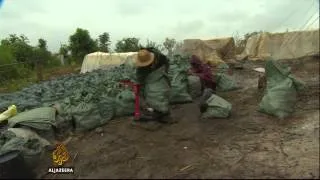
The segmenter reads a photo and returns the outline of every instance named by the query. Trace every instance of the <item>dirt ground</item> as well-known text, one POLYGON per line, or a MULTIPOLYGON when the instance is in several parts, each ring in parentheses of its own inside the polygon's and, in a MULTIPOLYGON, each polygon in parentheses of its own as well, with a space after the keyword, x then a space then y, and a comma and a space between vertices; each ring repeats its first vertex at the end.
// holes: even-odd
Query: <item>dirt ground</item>
POLYGON ((227 119, 211 119, 204 121, 199 121, 200 112, 194 103, 175 106, 172 110, 172 117, 179 122, 169 125, 163 125, 157 130, 149 130, 132 126, 129 118, 116 119, 100 129, 92 131, 80 136, 74 136, 67 146, 72 160, 65 166, 72 166, 76 169, 74 175, 59 175, 48 174, 44 176, 50 157, 42 165, 39 169, 39 177, 46 178, 319 178, 319 58, 302 60, 284 61, 292 67, 293 74, 307 83, 308 90, 299 94, 299 101, 296 106, 296 111, 292 117, 282 120, 257 112, 259 100, 257 89, 258 74, 250 69, 264 64, 260 62, 246 62, 243 70, 234 70, 237 80, 242 83, 243 89, 217 94, 233 104, 232 116, 227 119))

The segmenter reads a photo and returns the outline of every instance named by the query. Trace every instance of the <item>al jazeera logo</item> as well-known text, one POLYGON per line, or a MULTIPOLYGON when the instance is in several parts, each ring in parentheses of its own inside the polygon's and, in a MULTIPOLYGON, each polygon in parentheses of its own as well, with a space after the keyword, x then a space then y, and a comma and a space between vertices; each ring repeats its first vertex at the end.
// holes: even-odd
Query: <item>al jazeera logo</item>
POLYGON ((54 166, 55 167, 52 167, 48 168, 48 172, 51 173, 70 173, 74 173, 74 168, 72 167, 63 167, 63 166, 70 158, 70 156, 64 144, 59 144, 53 152, 52 154, 52 158, 54 166))

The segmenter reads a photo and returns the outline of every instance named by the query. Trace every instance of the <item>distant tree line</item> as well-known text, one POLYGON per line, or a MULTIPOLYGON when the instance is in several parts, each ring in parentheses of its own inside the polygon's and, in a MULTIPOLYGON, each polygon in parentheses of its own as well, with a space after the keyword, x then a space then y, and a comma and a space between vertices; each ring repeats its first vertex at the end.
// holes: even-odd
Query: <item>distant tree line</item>
MULTIPOLYGON (((107 32, 102 33, 97 39, 93 39, 90 35, 88 30, 77 28, 75 33, 70 36, 68 44, 62 44, 60 48, 59 53, 66 58, 72 60, 70 61, 82 62, 84 56, 89 53, 97 51, 104 52, 111 52, 111 47, 110 34, 107 32)), ((166 38, 162 44, 157 44, 155 41, 147 40, 146 44, 142 44, 139 38, 135 37, 126 37, 117 41, 115 44, 114 52, 134 52, 138 51, 142 47, 153 47, 170 55, 173 53, 173 49, 178 45, 176 39, 166 38)))
MULTIPOLYGON (((44 69, 61 66, 60 57, 63 56, 67 65, 74 64, 81 64, 85 55, 96 51, 107 52, 111 52, 111 47, 110 34, 107 32, 102 33, 95 39, 91 37, 89 31, 78 27, 73 34, 69 36, 68 42, 60 45, 59 52, 54 54, 48 50, 46 39, 40 38, 38 40, 38 44, 35 46, 30 45, 29 39, 24 35, 11 34, 6 38, 1 40, 0 47, 0 81, 14 79, 25 78, 32 72, 38 73, 44 69)), ((144 44, 141 43, 139 38, 135 37, 125 37, 115 43, 115 47, 112 52, 135 52, 142 47, 153 47, 169 55, 173 53, 173 49, 179 45, 175 39, 166 38, 162 44, 159 44, 153 41, 149 40, 144 44)))
MULTIPOLYGON (((89 31, 78 27, 73 34, 69 36, 68 42, 61 45, 58 53, 55 54, 49 51, 47 47, 47 41, 42 38, 38 38, 38 44, 35 46, 30 45, 29 39, 24 35, 11 34, 6 38, 1 40, 0 47, 0 81, 17 78, 26 77, 32 72, 40 73, 40 80, 41 78, 41 71, 48 68, 60 66, 60 57, 63 56, 67 65, 74 64, 81 64, 85 55, 96 51, 107 52, 134 52, 143 47, 153 47, 169 56, 173 55, 173 53, 181 48, 182 43, 170 38, 165 38, 163 42, 159 43, 149 40, 144 44, 136 37, 126 37, 119 40, 115 43, 115 48, 111 50, 111 44, 110 35, 108 32, 104 32, 95 39, 91 37, 89 31)), ((260 32, 253 32, 245 35, 244 38, 235 37, 236 46, 242 51, 244 49, 247 39, 253 35, 254 35, 260 32)))

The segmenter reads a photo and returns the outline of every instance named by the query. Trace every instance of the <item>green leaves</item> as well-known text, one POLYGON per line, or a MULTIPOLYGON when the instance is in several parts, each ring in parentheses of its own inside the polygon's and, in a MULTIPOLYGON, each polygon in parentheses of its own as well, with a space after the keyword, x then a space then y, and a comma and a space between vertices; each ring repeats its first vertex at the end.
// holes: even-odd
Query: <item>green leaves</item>
POLYGON ((115 51, 120 53, 123 52, 135 52, 139 50, 140 48, 139 39, 134 37, 130 37, 128 38, 124 38, 116 43, 116 46, 115 51))
POLYGON ((33 55, 33 50, 32 46, 29 45, 29 41, 27 37, 23 35, 18 36, 15 34, 10 34, 9 37, 1 41, 1 45, 4 46, 8 47, 10 48, 13 55, 17 62, 26 62, 31 60, 33 55))
POLYGON ((171 56, 173 54, 173 50, 175 46, 177 43, 175 39, 166 38, 164 42, 163 43, 164 48, 167 50, 168 54, 168 56, 171 56))
POLYGON ((83 59, 85 55, 93 52, 97 50, 98 49, 97 46, 96 42, 91 38, 89 33, 88 30, 77 28, 76 32, 72 35, 69 38, 69 48, 71 52, 72 57, 76 59, 78 61, 82 62, 83 59))
POLYGON ((109 52, 109 48, 111 41, 110 42, 110 37, 109 33, 106 32, 100 35, 99 36, 98 41, 99 47, 99 51, 104 52, 109 52))

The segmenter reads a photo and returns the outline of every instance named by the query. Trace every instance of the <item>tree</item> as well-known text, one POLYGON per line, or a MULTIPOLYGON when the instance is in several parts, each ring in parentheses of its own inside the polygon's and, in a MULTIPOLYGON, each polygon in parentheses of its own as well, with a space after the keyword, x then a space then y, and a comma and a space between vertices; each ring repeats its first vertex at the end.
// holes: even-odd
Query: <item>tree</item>
POLYGON ((167 55, 170 56, 173 54, 173 50, 176 44, 176 40, 174 39, 166 38, 164 42, 163 41, 163 45, 167 52, 167 55))
POLYGON ((86 54, 91 53, 97 50, 97 45, 95 41, 91 38, 89 33, 88 30, 77 28, 75 33, 69 37, 69 48, 71 52, 72 57, 76 60, 78 61, 82 61, 82 60, 86 54))
POLYGON ((36 62, 35 64, 37 75, 38 81, 42 81, 43 79, 43 64, 47 64, 47 62, 49 58, 46 48, 47 48, 46 42, 45 40, 40 38, 39 40, 38 38, 38 45, 34 50, 34 57, 36 62))
POLYGON ((7 41, 2 44, 0 46, 0 67, 1 65, 0 72, 0 82, 6 81, 6 80, 18 78, 23 77, 25 78, 26 77, 30 74, 30 71, 23 65, 25 64, 15 64, 18 63, 17 60, 17 59, 13 50, 16 50, 11 42, 14 42, 9 40, 7 39, 5 39, 9 41, 7 41), (8 42, 10 43, 6 43, 6 42, 8 42))
POLYGON ((11 65, 8 64, 16 63, 14 59, 14 57, 13 53, 10 48, 6 45, 0 45, 0 66, 4 66, 1 68, 0 75, 0 81, 2 82, 12 78, 18 77, 19 76, 19 72, 17 66, 11 65))
POLYGON ((45 40, 41 38, 38 40, 38 46, 40 49, 47 50, 47 44, 46 40, 45 40))
POLYGON ((5 46, 10 48, 14 57, 15 60, 19 62, 30 62, 32 61, 33 51, 32 46, 29 45, 29 41, 27 37, 23 35, 18 36, 15 34, 10 34, 8 38, 4 39, 1 41, 1 45, 5 46))
POLYGON ((183 50, 183 42, 179 41, 180 42, 177 41, 174 48, 173 49, 172 53, 175 54, 183 54, 184 53, 183 50))
POLYGON ((116 52, 135 52, 139 50, 141 46, 139 43, 139 39, 134 37, 130 38, 123 38, 123 39, 118 41, 115 46, 116 46, 115 49, 116 52))
POLYGON ((98 41, 99 47, 99 51, 105 52, 109 52, 110 41, 110 37, 109 33, 106 32, 100 35, 99 36, 98 41))
POLYGON ((255 31, 253 32, 244 34, 243 38, 240 38, 239 34, 237 33, 234 39, 235 40, 236 50, 236 54, 239 54, 243 52, 246 46, 248 39, 253 36, 263 33, 263 31, 255 31))
POLYGON ((67 45, 66 44, 62 44, 60 47, 59 52, 59 54, 63 55, 64 58, 68 56, 69 49, 67 45))
POLYGON ((164 48, 160 45, 162 44, 157 44, 157 43, 148 39, 145 47, 152 47, 156 49, 161 52, 163 49, 164 48))
POLYGON ((237 31, 233 36, 233 37, 235 44, 235 50, 236 54, 241 54, 245 48, 246 44, 246 41, 243 37, 242 39, 237 31))
POLYGON ((36 58, 35 60, 42 63, 43 64, 48 64, 51 58, 51 54, 47 49, 47 41, 41 38, 39 40, 38 38, 38 43, 37 48, 34 49, 35 58, 36 58))

